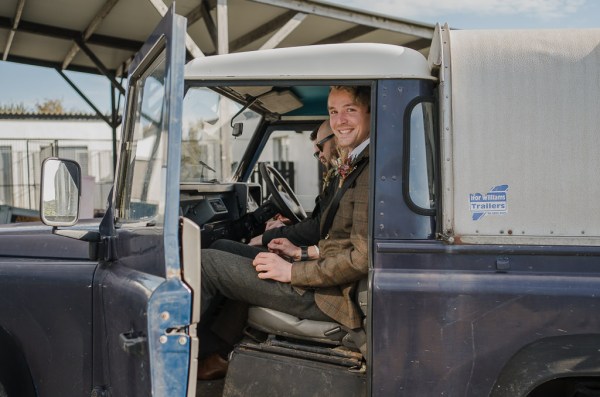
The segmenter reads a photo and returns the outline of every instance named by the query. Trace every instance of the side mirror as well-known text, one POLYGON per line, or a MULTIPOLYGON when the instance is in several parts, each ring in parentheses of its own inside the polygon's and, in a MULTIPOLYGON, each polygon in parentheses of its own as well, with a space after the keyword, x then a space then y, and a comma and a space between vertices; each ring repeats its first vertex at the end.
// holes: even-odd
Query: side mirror
POLYGON ((41 221, 47 225, 56 227, 61 226, 70 226, 75 224, 78 220, 80 191, 81 185, 81 169, 77 162, 70 160, 54 158, 47 158, 42 165, 42 174, 40 206, 41 221))

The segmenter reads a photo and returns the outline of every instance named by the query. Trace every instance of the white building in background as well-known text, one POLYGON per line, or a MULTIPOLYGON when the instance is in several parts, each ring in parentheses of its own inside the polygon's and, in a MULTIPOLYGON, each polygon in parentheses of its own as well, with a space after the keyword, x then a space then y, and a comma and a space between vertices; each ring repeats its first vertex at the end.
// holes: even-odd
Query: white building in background
MULTIPOLYGON (((0 206, 7 206, 39 210, 41 171, 41 163, 48 157, 61 157, 77 161, 82 169, 83 180, 80 218, 89 218, 103 213, 113 180, 112 129, 101 119, 91 114, 73 114, 51 115, 4 113, 0 112, 0 206)), ((319 179, 320 172, 318 162, 311 156, 313 149, 308 136, 310 132, 275 131, 267 142, 259 161, 272 163, 280 171, 296 193, 302 205, 308 210, 314 206, 314 199, 320 190, 319 179), (307 171, 299 173, 299 168, 307 171)), ((220 157, 222 143, 219 137, 202 140, 203 148, 197 155, 212 164, 218 163, 210 157, 220 157)), ((243 154, 250 134, 231 140, 231 169, 226 171, 229 176, 243 154)), ((251 179, 258 181, 256 171, 251 179)), ((184 128, 189 135, 190 125, 184 128)))
POLYGON ((53 156, 76 160, 81 165, 83 178, 82 217, 90 217, 103 211, 106 206, 106 201, 113 179, 112 130, 104 121, 94 115, 80 114, 48 115, 5 113, 0 113, 0 205, 8 205, 22 208, 39 209, 41 165, 45 158, 53 156))

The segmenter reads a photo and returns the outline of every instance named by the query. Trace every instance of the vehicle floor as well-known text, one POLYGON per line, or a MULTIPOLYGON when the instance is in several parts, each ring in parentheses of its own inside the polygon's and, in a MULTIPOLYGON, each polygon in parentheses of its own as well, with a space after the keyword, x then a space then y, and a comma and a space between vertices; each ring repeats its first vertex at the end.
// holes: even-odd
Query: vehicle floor
POLYGON ((216 380, 208 381, 197 381, 197 388, 196 397, 221 397, 223 392, 225 378, 216 380))

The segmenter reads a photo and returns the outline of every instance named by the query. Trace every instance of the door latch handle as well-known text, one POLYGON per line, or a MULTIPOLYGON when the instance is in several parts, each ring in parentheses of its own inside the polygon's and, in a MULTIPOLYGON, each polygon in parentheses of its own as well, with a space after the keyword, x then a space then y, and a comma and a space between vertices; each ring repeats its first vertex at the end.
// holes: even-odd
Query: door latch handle
POLYGON ((130 331, 125 333, 121 333, 119 336, 119 344, 122 349, 127 353, 132 355, 141 356, 145 355, 147 351, 147 337, 143 336, 140 332, 130 331))

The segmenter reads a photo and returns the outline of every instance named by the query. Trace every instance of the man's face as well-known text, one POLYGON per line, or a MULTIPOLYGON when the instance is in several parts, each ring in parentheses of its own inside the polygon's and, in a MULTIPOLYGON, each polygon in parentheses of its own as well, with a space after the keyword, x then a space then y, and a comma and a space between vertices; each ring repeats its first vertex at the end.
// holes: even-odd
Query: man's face
POLYGON ((330 125, 337 138, 337 143, 339 147, 351 150, 368 138, 370 130, 370 114, 366 105, 362 105, 355 103, 353 95, 348 91, 341 89, 332 89, 329 95, 328 102, 328 108, 330 119, 330 125))
POLYGON ((330 127, 328 121, 327 123, 322 124, 317 133, 315 141, 313 145, 314 150, 318 155, 319 160, 323 165, 328 166, 330 165, 330 161, 332 157, 335 146, 335 139, 331 138, 326 140, 325 142, 321 144, 322 150, 318 147, 317 148, 317 143, 321 142, 328 137, 333 133, 330 127))

